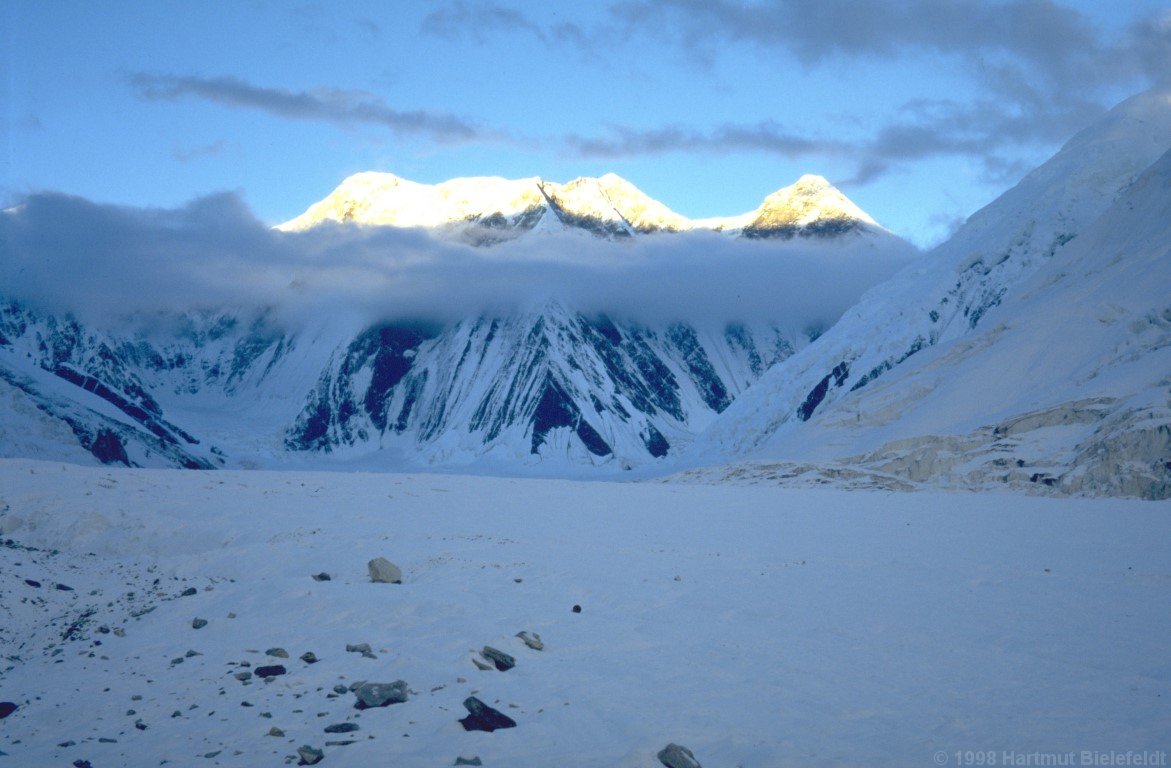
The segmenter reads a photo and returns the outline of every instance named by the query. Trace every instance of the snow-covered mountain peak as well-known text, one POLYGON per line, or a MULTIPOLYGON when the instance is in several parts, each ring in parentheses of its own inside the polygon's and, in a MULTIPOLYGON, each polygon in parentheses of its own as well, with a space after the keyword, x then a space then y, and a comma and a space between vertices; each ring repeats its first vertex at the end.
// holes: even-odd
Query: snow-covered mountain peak
POLYGON ((822 176, 808 174, 802 176, 798 181, 769 195, 757 210, 743 231, 746 237, 790 236, 797 233, 819 235, 838 234, 865 226, 878 227, 876 222, 822 176))
POLYGON ((305 213, 276 227, 286 231, 301 231, 329 222, 432 229, 439 235, 482 245, 513 239, 531 231, 580 231, 614 240, 647 233, 712 230, 749 238, 839 235, 851 231, 886 232, 822 176, 808 175, 769 196, 758 209, 735 216, 691 220, 675 212, 614 172, 595 177, 579 177, 563 184, 536 177, 513 180, 496 177, 460 177, 434 185, 420 184, 389 173, 365 172, 349 176, 328 197, 310 207, 305 213))

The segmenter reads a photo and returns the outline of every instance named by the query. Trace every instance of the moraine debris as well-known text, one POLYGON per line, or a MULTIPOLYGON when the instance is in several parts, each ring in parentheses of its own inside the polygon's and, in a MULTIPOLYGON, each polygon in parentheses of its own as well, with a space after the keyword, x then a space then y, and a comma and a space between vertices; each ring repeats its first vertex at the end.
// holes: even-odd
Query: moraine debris
POLYGON ((523 641, 522 642, 531 649, 537 651, 543 651, 544 645, 538 633, 530 633, 526 631, 522 631, 515 636, 523 641))
POLYGON ((354 690, 357 700, 354 706, 358 710, 377 707, 385 707, 393 704, 406 702, 408 697, 408 684, 402 680, 398 680, 392 683, 363 683, 354 690))
POLYGON ((514 657, 497 649, 490 646, 484 646, 481 652, 482 656, 492 662, 497 670, 502 671, 506 671, 515 667, 516 663, 514 657))
POLYGON ((668 768, 701 768, 700 763, 695 759, 694 755, 689 749, 670 742, 666 747, 657 754, 659 761, 668 768))
POLYGON ((402 584, 402 573, 399 567, 382 557, 379 557, 368 561, 368 570, 371 581, 378 583, 387 583, 402 584))
POLYGON ((496 730, 516 727, 517 723, 508 716, 489 706, 474 696, 470 696, 463 703, 469 714, 459 721, 463 727, 465 731, 479 731, 492 732, 496 730))

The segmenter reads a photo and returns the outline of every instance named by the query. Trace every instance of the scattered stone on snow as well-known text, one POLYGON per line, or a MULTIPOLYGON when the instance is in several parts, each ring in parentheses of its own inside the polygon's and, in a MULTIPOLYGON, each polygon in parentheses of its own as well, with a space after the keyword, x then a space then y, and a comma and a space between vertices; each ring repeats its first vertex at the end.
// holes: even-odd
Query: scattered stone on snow
POLYGON ((329 573, 323 572, 316 574, 312 575, 312 578, 316 581, 322 582, 323 581, 330 581, 331 577, 329 573))
POLYGON ((0 719, 5 719, 15 711, 18 707, 17 703, 5 701, 0 703, 0 719))
POLYGON ((273 647, 275 648, 270 648, 266 651, 266 655, 278 658, 289 658, 289 654, 285 649, 278 647, 273 647))
POLYGON ((90 761, 82 759, 78 759, 72 762, 73 768, 92 768, 92 765, 90 761))
POLYGON ((253 676, 251 672, 247 671, 240 671, 233 674, 236 679, 242 682, 250 680, 253 676))
POLYGON ((700 764, 689 749, 673 743, 669 743, 666 747, 657 754, 659 761, 668 768, 701 768, 700 764))
POLYGON ((363 683, 353 691, 357 698, 355 709, 363 709, 388 706, 392 704, 406 702, 408 695, 408 684, 402 680, 398 680, 392 683, 363 683))
POLYGON ((470 696, 462 703, 470 714, 459 721, 466 731, 479 731, 492 732, 499 729, 516 727, 517 723, 508 716, 489 706, 474 696, 470 696))
POLYGON ((194 587, 190 587, 180 592, 180 597, 184 597, 193 596, 197 594, 197 589, 194 587))
POLYGON ((274 737, 285 737, 285 732, 281 729, 275 726, 272 726, 266 735, 274 737))
POLYGON ((273 677, 286 674, 287 670, 283 665, 259 666, 254 671, 256 676, 267 679, 273 677))
POLYGON ((478 756, 474 756, 471 758, 465 758, 459 755, 456 759, 453 765, 456 766, 482 766, 482 761, 478 756))
POLYGON ((368 566, 368 570, 371 581, 378 583, 393 583, 400 584, 403 576, 399 567, 382 557, 378 557, 369 561, 368 566))
POLYGON ((318 750, 309 745, 302 745, 297 751, 300 760, 298 765, 314 765, 320 762, 324 757, 324 753, 320 750, 318 750))
POLYGON ((582 612, 582 608, 579 604, 575 604, 572 609, 573 614, 574 613, 580 613, 582 612))
POLYGON ((359 730, 359 726, 357 723, 349 722, 328 725, 324 729, 324 733, 346 733, 359 730))
POLYGON ((358 644, 346 644, 346 652, 351 652, 360 653, 363 657, 370 658, 377 658, 373 652, 371 646, 367 643, 362 643, 358 644))
POLYGON ((340 684, 336 684, 333 688, 334 693, 341 695, 347 693, 349 690, 347 686, 340 684))
POLYGON ((540 651, 544 650, 544 645, 538 633, 530 633, 526 631, 522 631, 516 635, 528 647, 533 650, 540 651))
POLYGON ((319 660, 313 652, 310 651, 303 654, 299 657, 304 663, 309 664, 313 664, 318 662, 319 660))
POLYGON ((510 655, 490 646, 484 646, 481 652, 482 656, 492 662, 498 671, 506 671, 515 667, 515 658, 510 655))
POLYGON ((208 621, 202 618, 195 618, 192 622, 192 628, 197 630, 205 627, 208 623, 208 621))

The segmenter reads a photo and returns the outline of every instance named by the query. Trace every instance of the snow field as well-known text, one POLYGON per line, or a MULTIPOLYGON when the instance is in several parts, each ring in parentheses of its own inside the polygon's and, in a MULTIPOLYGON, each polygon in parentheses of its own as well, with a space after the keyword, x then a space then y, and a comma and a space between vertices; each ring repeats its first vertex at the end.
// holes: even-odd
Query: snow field
POLYGON ((486 766, 656 766, 655 753, 670 741, 688 746, 706 768, 716 766, 929 765, 938 750, 1166 750, 1171 714, 1171 666, 1167 661, 1170 516, 1168 503, 699 485, 580 482, 427 475, 116 470, 5 459, 0 464, 0 537, 16 543, 0 549, 0 699, 20 705, 0 726, 0 749, 15 766, 65 765, 82 758, 95 765, 281 765, 304 743, 325 750, 323 765, 441 766, 477 754, 486 766), (334 684, 405 679, 413 693, 407 703, 357 712, 352 693, 329 698, 334 684), (462 731, 463 699, 473 694, 516 720, 518 727, 489 734, 462 731), (506 672, 476 670, 471 657, 486 644, 516 656, 518 666, 506 672), (403 567, 403 585, 370 584, 365 563, 380 555, 403 567), (232 673, 282 663, 289 674, 244 685, 232 673), (523 630, 540 633, 546 650, 534 652, 513 636, 523 630), (358 722, 356 733, 326 735, 326 724, 358 722), (345 652, 345 645, 366 642, 377 659, 345 652), (63 629, 93 609, 68 641, 63 629), (264 655, 271 647, 286 648, 288 660, 264 655), (308 650, 320 657, 315 665, 297 659, 308 650))

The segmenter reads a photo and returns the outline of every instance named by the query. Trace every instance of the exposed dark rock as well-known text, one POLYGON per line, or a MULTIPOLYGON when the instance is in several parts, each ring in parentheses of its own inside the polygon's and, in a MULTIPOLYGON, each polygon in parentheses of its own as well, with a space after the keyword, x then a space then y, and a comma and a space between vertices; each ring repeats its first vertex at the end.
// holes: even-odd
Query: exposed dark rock
POLYGON ((197 630, 202 628, 209 624, 207 620, 200 618, 195 618, 192 622, 192 628, 197 630))
POLYGON ((73 761, 72 765, 75 768, 92 768, 91 761, 80 759, 73 761))
POLYGON ((804 401, 798 409, 797 414, 802 421, 808 421, 812 416, 815 410, 827 395, 831 381, 835 387, 842 387, 849 376, 849 367, 847 362, 842 361, 811 390, 804 401))
POLYGON ((196 595, 198 590, 194 587, 189 587, 181 592, 180 595, 182 597, 192 596, 196 595))
POLYGON ((300 656, 300 658, 304 663, 309 664, 313 664, 318 662, 319 660, 314 653, 310 651, 305 653, 300 656))
POLYGON ((31 579, 25 579, 24 583, 30 587, 39 588, 42 586, 41 582, 31 579))
POLYGON ((63 584, 59 583, 55 585, 56 589, 60 591, 74 591, 73 587, 63 584))
POLYGON ((19 706, 13 702, 3 701, 5 702, 0 702, 0 719, 5 719, 15 711, 19 706))
POLYGON ((263 678, 269 678, 286 674, 287 670, 283 665, 273 665, 269 666, 261 666, 256 668, 255 671, 256 676, 263 678))
POLYGON ((506 671, 515 667, 515 657, 489 646, 484 646, 481 653, 484 657, 492 662, 498 671, 506 671))
POLYGON ((321 572, 312 576, 313 579, 320 582, 325 581, 331 581, 331 575, 325 572, 321 572))
POLYGON ((274 737, 285 737, 285 732, 281 729, 275 726, 272 726, 266 735, 274 737))
POLYGON ((670 743, 662 750, 657 755, 660 762, 668 768, 701 768, 700 764, 689 749, 673 743, 670 743))
POLYGON ((517 723, 506 715, 485 704, 476 697, 467 697, 463 704, 470 714, 459 721, 466 731, 479 731, 492 732, 499 729, 516 727, 517 723))
POLYGON ((238 680, 242 682, 250 680, 253 676, 251 672, 247 671, 240 671, 235 673, 234 672, 234 677, 238 680))
POLYGON ((297 753, 300 759, 297 765, 314 765, 320 762, 324 757, 324 753, 308 745, 303 745, 297 749, 297 753))
POLYGON ((265 654, 272 657, 281 658, 289 658, 289 653, 284 649, 279 647, 275 647, 267 650, 265 654))
POLYGON ((482 766, 482 760, 477 756, 470 758, 466 758, 462 757, 457 757, 453 765, 456 766, 482 766))
POLYGON ((368 570, 371 581, 378 583, 389 583, 400 584, 402 581, 402 573, 399 567, 382 557, 378 557, 369 561, 368 566, 368 570))
POLYGON ((574 613, 580 613, 582 612, 582 608, 579 604, 575 604, 572 609, 573 614, 574 613))
POLYGON ((408 684, 402 680, 398 680, 392 683, 365 683, 359 686, 354 692, 357 698, 355 708, 360 710, 377 707, 385 707, 393 704, 406 702, 408 697, 408 684))
POLYGON ((359 726, 357 723, 349 722, 344 722, 342 723, 332 724, 325 727, 323 732, 330 733, 346 733, 359 730, 359 726))

